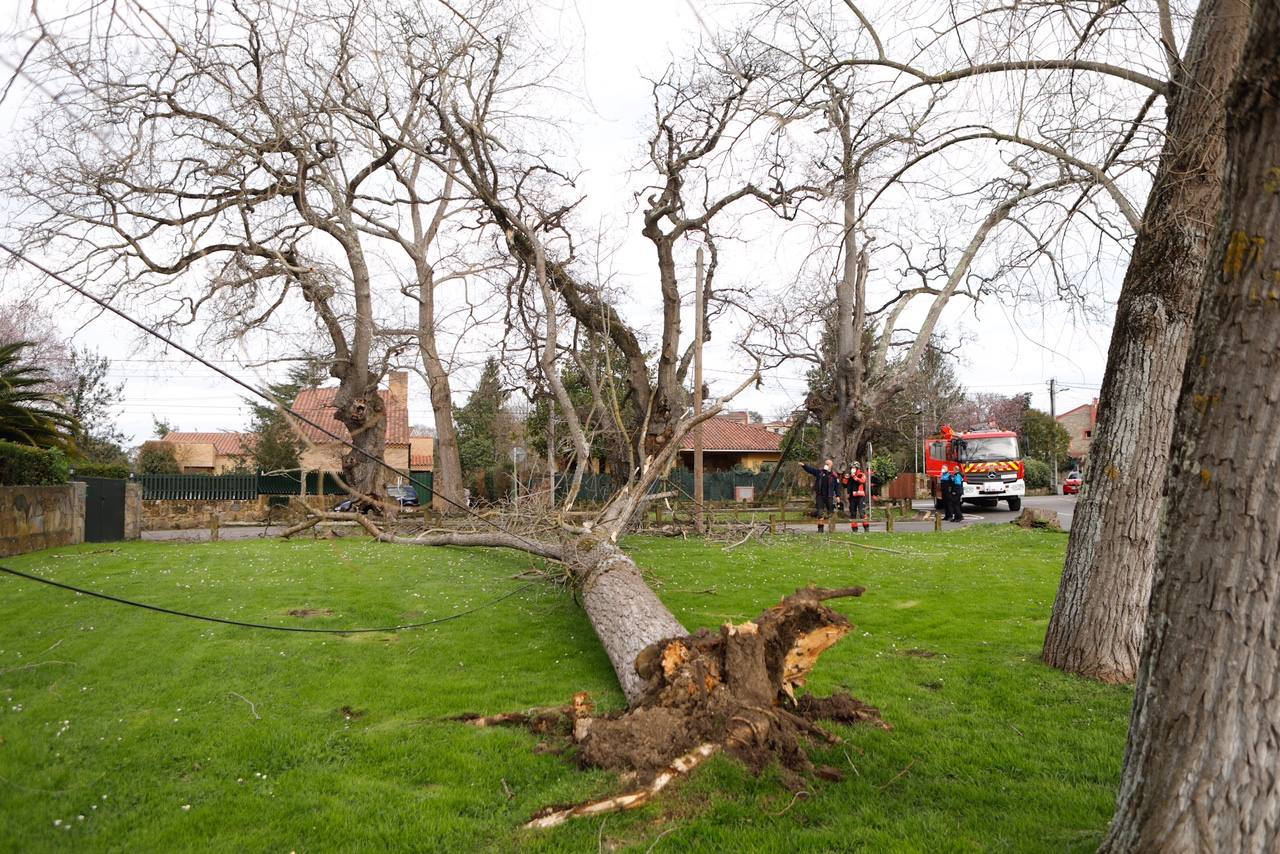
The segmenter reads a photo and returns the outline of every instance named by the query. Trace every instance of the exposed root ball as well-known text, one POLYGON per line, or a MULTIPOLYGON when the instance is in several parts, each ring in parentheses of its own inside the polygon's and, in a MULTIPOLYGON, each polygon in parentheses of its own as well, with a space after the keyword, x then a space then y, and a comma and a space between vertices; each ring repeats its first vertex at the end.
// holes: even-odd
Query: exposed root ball
MULTIPOLYGON (((839 744, 840 739, 817 724, 821 720, 871 724, 888 730, 877 709, 846 694, 823 698, 795 695, 823 652, 854 628, 846 618, 823 603, 830 598, 861 595, 861 587, 834 591, 806 588, 785 599, 753 621, 653 643, 638 656, 635 670, 647 683, 641 700, 617 718, 593 718, 570 707, 556 711, 579 744, 579 761, 586 766, 608 768, 635 775, 642 787, 630 793, 572 807, 544 810, 528 826, 545 828, 573 817, 638 807, 679 774, 686 773, 711 754, 723 748, 757 773, 775 761, 798 782, 797 773, 817 773, 804 748, 811 739, 839 744)), ((544 717, 529 713, 524 722, 541 733, 554 729, 544 717)))

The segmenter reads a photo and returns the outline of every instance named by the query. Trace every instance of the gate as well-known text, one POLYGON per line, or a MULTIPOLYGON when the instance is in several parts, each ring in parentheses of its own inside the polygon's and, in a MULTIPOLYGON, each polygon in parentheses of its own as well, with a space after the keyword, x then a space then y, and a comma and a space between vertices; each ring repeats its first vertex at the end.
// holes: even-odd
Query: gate
POLYGON ((127 481, 120 479, 115 479, 88 477, 75 477, 74 480, 83 481, 86 485, 85 520, 85 542, 111 542, 123 540, 125 529, 125 489, 127 481))

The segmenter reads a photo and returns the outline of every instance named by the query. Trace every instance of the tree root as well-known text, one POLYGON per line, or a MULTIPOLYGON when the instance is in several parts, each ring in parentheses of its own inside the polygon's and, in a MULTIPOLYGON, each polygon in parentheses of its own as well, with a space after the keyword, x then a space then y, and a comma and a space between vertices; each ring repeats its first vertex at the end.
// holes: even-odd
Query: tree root
POLYGON ((721 746, 714 743, 705 743, 673 760, 668 767, 653 777, 651 781, 641 789, 604 799, 567 807, 547 807, 539 812, 523 826, 530 829, 546 829, 558 826, 573 818, 597 816, 642 807, 648 803, 669 784, 680 777, 689 773, 706 760, 720 751, 721 746))
POLYGON ((836 769, 814 767, 804 746, 813 740, 838 746, 843 741, 818 723, 824 720, 889 728, 877 709, 844 693, 828 697, 796 696, 821 654, 854 628, 846 618, 823 603, 833 598, 861 595, 862 587, 834 590, 802 588, 752 621, 652 643, 636 659, 635 670, 647 683, 642 697, 621 715, 593 717, 589 699, 580 693, 569 706, 485 717, 469 716, 464 720, 475 726, 518 725, 544 735, 571 737, 581 766, 613 769, 639 782, 639 787, 606 799, 543 809, 525 827, 550 828, 575 818, 637 808, 651 801, 658 792, 721 750, 737 758, 756 774, 776 761, 797 787, 802 773, 829 779, 842 778, 836 769))

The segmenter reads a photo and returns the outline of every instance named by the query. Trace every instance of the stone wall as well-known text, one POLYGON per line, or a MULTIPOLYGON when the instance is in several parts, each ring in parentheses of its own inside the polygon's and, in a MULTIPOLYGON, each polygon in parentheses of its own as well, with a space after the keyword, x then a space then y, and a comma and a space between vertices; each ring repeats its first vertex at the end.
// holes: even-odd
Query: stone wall
POLYGON ((75 482, 64 485, 54 486, 12 486, 0 487, 0 557, 9 556, 59 546, 83 543, 86 487, 84 483, 75 482))
POLYGON ((140 539, 143 528, 143 502, 142 497, 143 491, 141 483, 131 481, 125 485, 125 503, 124 540, 135 540, 140 539))
MULTIPOLYGON (((256 499, 238 500, 146 500, 140 502, 141 528, 148 531, 161 530, 181 530, 209 528, 215 514, 220 525, 239 522, 264 523, 270 518, 273 523, 299 520, 302 510, 297 506, 298 496, 293 496, 289 506, 272 508, 268 505, 270 496, 260 495, 256 499)), ((338 496, 306 496, 308 506, 318 509, 329 509, 342 499, 338 496)))

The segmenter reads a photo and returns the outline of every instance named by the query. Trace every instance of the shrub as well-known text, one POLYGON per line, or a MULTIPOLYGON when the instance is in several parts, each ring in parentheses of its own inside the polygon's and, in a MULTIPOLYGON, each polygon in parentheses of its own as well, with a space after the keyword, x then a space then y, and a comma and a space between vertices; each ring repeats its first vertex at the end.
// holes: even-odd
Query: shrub
POLYGON ((1049 464, 1033 458, 1025 458, 1024 462, 1025 472, 1025 481, 1027 489, 1042 489, 1051 487, 1051 468, 1049 464))
POLYGON ((130 475, 130 467, 124 463, 104 463, 81 460, 71 462, 71 466, 77 476, 122 479, 127 479, 130 475))
POLYGON ((872 472, 881 484, 886 484, 895 479, 900 472, 900 467, 897 461, 892 455, 882 454, 874 457, 871 461, 870 465, 872 472))
POLYGON ((67 482, 69 465, 66 456, 57 449, 41 449, 0 440, 0 485, 55 485, 67 482))
POLYGON ((176 474, 181 472, 172 444, 158 441, 148 441, 140 449, 137 460, 137 468, 140 474, 176 474))

